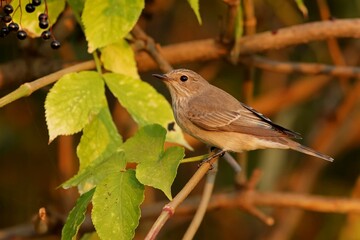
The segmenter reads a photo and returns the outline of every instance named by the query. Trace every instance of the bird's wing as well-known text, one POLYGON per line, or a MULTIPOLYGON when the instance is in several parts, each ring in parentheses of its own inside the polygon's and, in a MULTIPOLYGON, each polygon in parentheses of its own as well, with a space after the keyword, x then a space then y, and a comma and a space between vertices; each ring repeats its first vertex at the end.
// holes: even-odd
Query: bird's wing
MULTIPOLYGON (((265 137, 282 137, 301 138, 300 134, 287 129, 275 124, 270 120, 252 108, 239 102, 230 95, 222 91, 220 92, 216 91, 217 98, 195 97, 189 101, 188 110, 185 115, 192 123, 205 130, 212 131, 221 131, 236 132, 248 134, 265 137)), ((208 96, 213 96, 210 92, 208 96)))

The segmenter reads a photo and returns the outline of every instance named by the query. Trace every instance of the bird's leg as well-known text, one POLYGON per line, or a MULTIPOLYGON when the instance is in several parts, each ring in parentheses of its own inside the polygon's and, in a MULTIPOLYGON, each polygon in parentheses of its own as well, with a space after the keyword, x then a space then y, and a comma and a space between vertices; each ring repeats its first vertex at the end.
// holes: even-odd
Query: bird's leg
MULTIPOLYGON (((225 153, 226 151, 219 149, 215 147, 211 147, 210 150, 211 152, 215 152, 215 153, 206 158, 199 163, 198 166, 199 167, 205 163, 206 163, 213 159, 214 158, 218 157, 222 157, 225 153)), ((213 168, 212 164, 209 170, 211 170, 213 168)))
MULTIPOLYGON (((213 146, 210 146, 210 152, 216 152, 214 151, 218 150, 218 148, 213 146)), ((220 150, 220 149, 219 148, 219 150, 220 150)))

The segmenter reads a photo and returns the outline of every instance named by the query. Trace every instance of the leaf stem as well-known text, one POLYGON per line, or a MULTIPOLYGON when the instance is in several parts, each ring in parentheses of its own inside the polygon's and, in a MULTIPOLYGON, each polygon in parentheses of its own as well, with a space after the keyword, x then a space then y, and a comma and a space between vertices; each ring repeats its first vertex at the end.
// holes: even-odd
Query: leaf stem
POLYGON ((192 240, 194 237, 202 221, 207 210, 208 205, 214 188, 214 185, 218 169, 218 162, 213 163, 213 169, 212 169, 207 173, 206 182, 204 188, 204 189, 200 203, 197 209, 193 219, 182 239, 185 240, 192 240))
POLYGON ((95 50, 92 55, 93 55, 94 61, 95 61, 96 69, 99 74, 102 74, 102 70, 101 63, 100 59, 99 59, 97 51, 95 50))
POLYGON ((182 159, 180 163, 186 163, 200 161, 205 159, 210 156, 208 155, 210 154, 203 154, 205 155, 201 155, 193 157, 182 159))

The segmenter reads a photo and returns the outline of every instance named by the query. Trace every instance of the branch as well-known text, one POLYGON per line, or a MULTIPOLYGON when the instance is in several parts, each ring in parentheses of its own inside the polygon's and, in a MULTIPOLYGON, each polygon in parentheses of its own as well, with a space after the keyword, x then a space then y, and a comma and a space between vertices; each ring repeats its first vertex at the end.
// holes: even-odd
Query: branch
MULTIPOLYGON (((346 97, 343 101, 337 108, 334 114, 324 122, 318 123, 317 133, 310 145, 311 148, 334 155, 337 154, 345 148, 346 141, 338 141, 338 136, 342 133, 342 129, 346 128, 349 125, 344 123, 356 108, 360 91, 360 81, 356 81, 353 86, 349 89, 345 95, 346 97)), ((313 159, 307 159, 303 161, 303 165, 298 167, 296 172, 292 173, 292 176, 288 176, 289 179, 293 179, 287 187, 296 192, 309 192, 321 170, 327 165, 320 161, 310 161, 313 159)), ((302 211, 288 210, 282 219, 268 236, 268 239, 279 239, 288 238, 291 233, 300 221, 303 215, 302 211)))
MULTIPOLYGON (((293 193, 269 192, 249 191, 239 191, 228 193, 217 193, 212 196, 207 209, 209 211, 219 209, 243 208, 245 204, 250 204, 257 206, 297 208, 310 211, 329 213, 360 213, 360 200, 347 198, 323 196, 293 193)), ((189 198, 183 202, 183 204, 176 210, 177 216, 193 214, 196 210, 200 201, 200 196, 189 198)), ((160 202, 155 205, 146 206, 142 208, 143 218, 148 218, 156 216, 165 202, 160 202)))
POLYGON ((212 165, 224 151, 220 151, 207 158, 191 178, 180 192, 176 196, 172 201, 164 206, 160 215, 155 222, 145 238, 146 240, 155 239, 161 229, 165 223, 174 213, 176 209, 186 198, 212 166, 212 165))
POLYGON ((360 77, 360 67, 336 66, 323 64, 311 63, 289 62, 282 62, 273 60, 259 56, 251 55, 253 56, 248 56, 240 58, 240 62, 244 64, 254 66, 261 69, 274 72, 287 73, 285 74, 296 73, 316 75, 321 74, 331 75, 337 77, 360 77))
POLYGON ((274 90, 267 94, 262 96, 257 99, 252 103, 252 107, 256 109, 260 112, 264 114, 269 116, 274 114, 285 108, 295 105, 306 100, 308 100, 315 96, 315 93, 319 92, 322 88, 326 86, 331 79, 329 76, 323 75, 318 76, 310 77, 305 77, 288 87, 283 87, 279 89, 274 90), (286 98, 286 101, 282 100, 286 98))
POLYGON ((57 60, 50 60, 46 58, 42 57, 32 58, 31 61, 27 59, 23 58, 19 59, 0 65, 0 88, 10 84, 18 84, 24 81, 24 79, 35 79, 46 75, 52 72, 57 71, 64 67, 61 61, 57 60), (13 70, 16 69, 16 71, 13 70))
POLYGON ((223 43, 230 43, 234 41, 234 36, 236 24, 237 16, 240 3, 240 1, 238 0, 223 0, 224 3, 227 4, 228 8, 226 28, 222 40, 223 43))
POLYGON ((25 97, 30 95, 35 91, 45 86, 57 81, 60 78, 66 74, 83 70, 91 69, 95 67, 95 65, 94 61, 87 61, 61 70, 53 73, 44 77, 38 79, 32 82, 22 84, 19 88, 5 96, 1 98, 0 99, 0 108, 7 104, 12 102, 20 98, 25 97))
POLYGON ((218 169, 218 164, 216 161, 213 165, 213 169, 209 170, 206 177, 206 181, 201 199, 195 214, 189 226, 182 239, 185 240, 192 240, 194 237, 206 213, 207 207, 213 192, 214 185, 218 169))
MULTIPOLYGON (((340 38, 351 37, 356 38, 360 37, 360 19, 347 19, 345 20, 323 21, 297 25, 280 29, 275 34, 270 31, 260 33, 250 36, 245 36, 239 40, 241 45, 240 51, 240 55, 251 54, 273 49, 278 49, 290 46, 307 43, 313 41, 320 41, 332 37, 340 38)), ((218 59, 227 55, 229 51, 226 46, 213 39, 200 40, 175 44, 162 47, 162 54, 169 62, 172 65, 218 59)), ((157 64, 151 58, 148 54, 143 52, 136 55, 136 59, 139 64, 139 71, 148 71, 157 68, 157 64)))
POLYGON ((136 25, 131 32, 133 36, 137 39, 137 44, 139 44, 150 54, 152 58, 157 64, 161 70, 162 72, 166 73, 172 70, 173 69, 169 62, 164 58, 160 52, 160 46, 156 44, 154 40, 150 37, 137 25, 136 25))
POLYGON ((243 2, 243 6, 245 19, 244 23, 245 29, 245 34, 248 35, 252 35, 256 33, 256 29, 257 21, 255 14, 255 10, 254 1, 252 0, 244 0, 243 2))
MULTIPOLYGON (((340 239, 354 239, 358 228, 358 224, 360 217, 360 215, 359 214, 349 213, 347 217, 347 218, 346 222, 342 228, 339 238, 340 239)), ((353 190, 352 193, 352 198, 356 199, 360 199, 360 178, 358 177, 353 190)))
MULTIPOLYGON (((240 55, 259 52, 272 49, 276 49, 289 46, 312 41, 321 40, 331 37, 360 37, 360 28, 357 27, 360 23, 360 19, 349 19, 345 20, 327 21, 304 24, 278 30, 275 35, 270 32, 266 32, 250 36, 246 36, 240 39, 241 44, 240 55)), ((168 45, 161 48, 160 53, 171 65, 219 59, 227 55, 229 51, 227 47, 213 39, 200 40, 168 45)), ((157 64, 147 52, 139 52, 136 56, 136 60, 138 64, 138 70, 142 72, 159 68, 157 64)), ((4 82, 4 79, 9 65, 0 65, 0 82, 4 82)), ((45 74, 53 72, 53 68, 47 65, 42 65, 45 74)), ((91 63, 88 67, 81 70, 93 69, 95 65, 91 63)), ((12 81, 21 81, 23 78, 17 78, 12 81)), ((359 72, 356 68, 354 72, 359 72)))
MULTIPOLYGON (((340 46, 336 38, 330 38, 326 40, 328 48, 328 49, 333 63, 337 66, 346 66, 346 62, 341 50, 340 46)), ((327 3, 327 0, 317 0, 317 4, 319 9, 320 15, 322 20, 327 20, 331 19, 331 16, 329 7, 327 3)), ((342 89, 342 90, 346 90, 348 87, 349 79, 345 77, 340 77, 340 81, 342 89)))

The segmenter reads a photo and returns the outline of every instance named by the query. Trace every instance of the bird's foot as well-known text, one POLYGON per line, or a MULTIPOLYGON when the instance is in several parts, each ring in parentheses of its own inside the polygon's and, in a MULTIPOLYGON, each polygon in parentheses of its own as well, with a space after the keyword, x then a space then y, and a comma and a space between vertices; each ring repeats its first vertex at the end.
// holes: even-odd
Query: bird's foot
POLYGON ((216 152, 203 160, 198 164, 198 167, 202 166, 204 163, 208 163, 210 164, 210 166, 209 170, 212 170, 213 168, 213 167, 212 163, 209 163, 213 158, 220 157, 224 156, 224 155, 226 151, 219 149, 215 147, 211 147, 211 152, 216 152))

